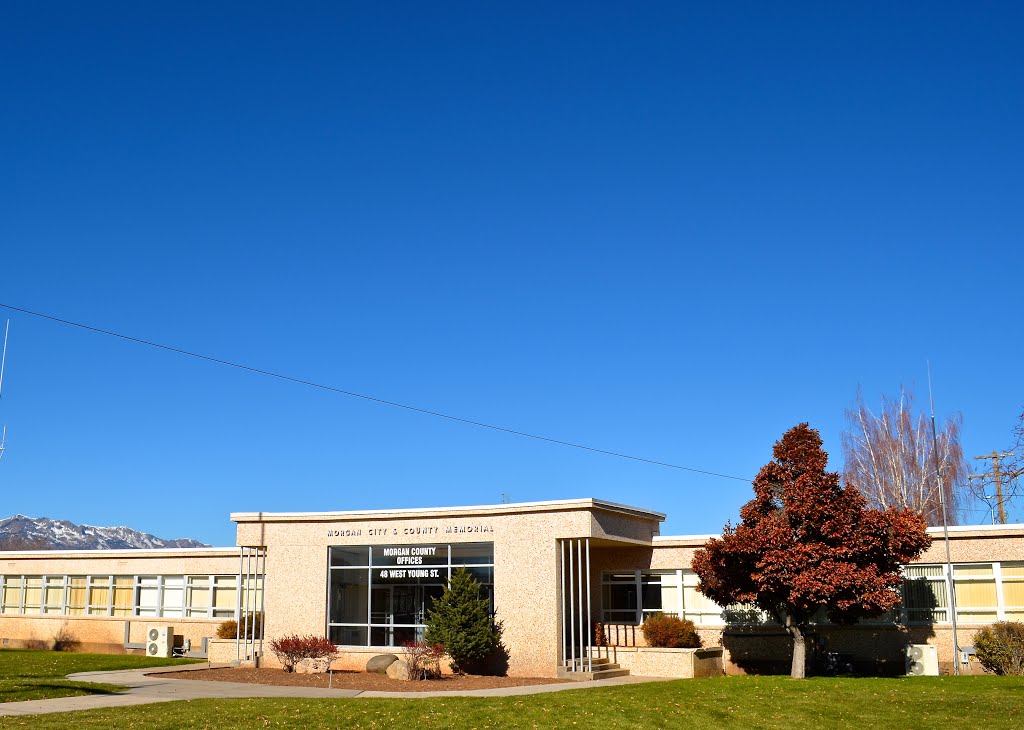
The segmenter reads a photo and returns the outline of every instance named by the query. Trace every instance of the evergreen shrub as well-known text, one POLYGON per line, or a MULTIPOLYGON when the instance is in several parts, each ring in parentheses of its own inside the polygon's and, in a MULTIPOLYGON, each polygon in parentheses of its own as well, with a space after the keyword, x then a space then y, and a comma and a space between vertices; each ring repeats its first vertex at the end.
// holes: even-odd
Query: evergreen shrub
POLYGON ((468 662, 483 660, 498 652, 501 647, 501 626, 491 614, 489 600, 481 595, 481 586, 465 568, 459 568, 453 574, 441 597, 435 600, 428 614, 424 639, 428 645, 441 645, 450 660, 453 672, 464 673, 468 662))

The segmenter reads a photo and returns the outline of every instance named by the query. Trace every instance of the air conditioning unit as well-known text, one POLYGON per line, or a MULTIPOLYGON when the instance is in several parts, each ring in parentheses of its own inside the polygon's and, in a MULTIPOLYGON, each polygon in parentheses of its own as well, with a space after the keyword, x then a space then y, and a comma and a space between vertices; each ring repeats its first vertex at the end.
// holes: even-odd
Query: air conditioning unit
POLYGON ((906 676, 938 676, 939 670, 936 647, 926 644, 913 644, 907 647, 905 658, 906 676))
POLYGON ((147 631, 146 652, 147 656, 156 657, 171 657, 173 646, 173 627, 150 627, 147 631))

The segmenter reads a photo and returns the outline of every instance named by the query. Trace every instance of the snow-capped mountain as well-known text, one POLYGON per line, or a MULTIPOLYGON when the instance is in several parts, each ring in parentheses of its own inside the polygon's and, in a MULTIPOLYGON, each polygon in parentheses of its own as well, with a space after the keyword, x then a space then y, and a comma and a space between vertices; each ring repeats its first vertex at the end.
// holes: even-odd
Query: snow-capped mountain
POLYGON ((170 548, 183 547, 208 547, 203 543, 190 539, 165 540, 127 527, 101 527, 76 524, 68 521, 28 517, 20 514, 0 521, 0 550, 112 549, 170 548))

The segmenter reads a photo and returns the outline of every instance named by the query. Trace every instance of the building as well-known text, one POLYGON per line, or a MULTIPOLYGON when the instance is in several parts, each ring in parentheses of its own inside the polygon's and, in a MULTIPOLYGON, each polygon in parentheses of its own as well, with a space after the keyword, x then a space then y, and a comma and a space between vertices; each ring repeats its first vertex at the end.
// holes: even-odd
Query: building
MULTIPOLYGON (((8 646, 47 645, 59 640, 92 650, 117 651, 140 648, 150 626, 171 626, 178 645, 188 642, 193 652, 207 651, 212 661, 261 659, 270 666, 275 660, 259 639, 212 639, 220 622, 261 611, 265 617, 265 641, 287 634, 325 635, 342 648, 336 667, 361 669, 371 656, 420 637, 430 601, 440 594, 451 570, 464 565, 482 584, 503 624, 509 675, 552 676, 581 656, 605 655, 637 674, 700 674, 696 664, 680 670, 678 652, 644 649, 639 624, 651 612, 675 613, 695 621, 706 647, 724 646, 724 654, 703 653, 728 672, 745 672, 779 661, 788 666, 789 642, 782 630, 755 614, 718 607, 700 595, 689 567, 693 554, 710 536, 661 536, 662 513, 594 499, 462 507, 306 513, 235 513, 236 548, 114 551, 12 552, 0 555, 0 643, 8 646), (601 624, 602 646, 594 647, 597 624, 601 624)), ((1024 620, 1024 525, 950 528, 953 574, 948 574, 941 538, 905 572, 904 602, 897 615, 852 627, 818 627, 830 650, 901 669, 907 643, 927 643, 938 647, 939 660, 948 666, 954 661, 949 596, 950 580, 955 584, 961 647, 970 646, 973 631, 996 620, 1024 620)))

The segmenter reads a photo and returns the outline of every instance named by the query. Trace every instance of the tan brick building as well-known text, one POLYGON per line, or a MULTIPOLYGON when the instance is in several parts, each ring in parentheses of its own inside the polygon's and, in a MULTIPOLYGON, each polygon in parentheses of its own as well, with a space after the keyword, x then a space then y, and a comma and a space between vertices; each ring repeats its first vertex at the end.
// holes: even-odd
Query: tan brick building
MULTIPOLYGON (((338 668, 362 668, 369 657, 420 637, 431 600, 440 593, 451 571, 463 565, 481 582, 503 624, 510 675, 549 676, 581 656, 608 656, 635 673, 688 673, 669 664, 683 660, 644 648, 638 624, 652 612, 676 613, 695 621, 706 646, 724 646, 725 671, 741 672, 788 660, 789 643, 779 629, 756 614, 718 607, 699 594, 689 561, 708 536, 660 536, 664 514, 599 500, 573 500, 463 507, 311 513, 235 513, 236 548, 120 551, 12 552, 0 555, 0 642, 10 646, 47 644, 59 639, 91 650, 138 650, 149 626, 170 626, 180 647, 186 640, 195 654, 208 646, 212 660, 255 659, 273 663, 265 642, 288 633, 325 635, 342 648, 338 668), (265 615, 265 641, 208 641, 221 621, 259 611, 265 615), (593 647, 597 624, 602 624, 602 647, 593 647)), ((897 615, 851 628, 820 626, 820 644, 861 661, 888 661, 898 671, 907 643, 932 643, 948 668, 954 659, 951 631, 950 586, 955 586, 960 647, 971 646, 974 629, 997 620, 1024 619, 1024 525, 951 528, 952 582, 940 542, 906 571, 903 605, 897 615)))

